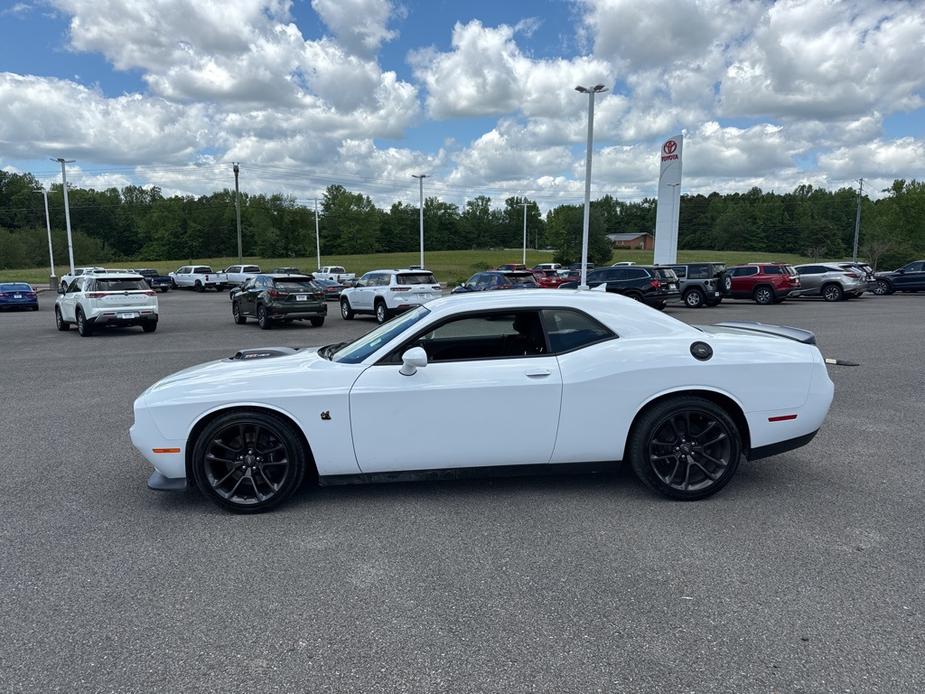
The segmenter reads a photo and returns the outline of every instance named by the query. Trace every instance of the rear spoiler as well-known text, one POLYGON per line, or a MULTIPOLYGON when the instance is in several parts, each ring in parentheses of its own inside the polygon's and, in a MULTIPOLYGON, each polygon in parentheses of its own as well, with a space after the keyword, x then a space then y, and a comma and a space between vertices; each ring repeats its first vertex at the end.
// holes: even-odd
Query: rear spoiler
POLYGON ((789 326, 783 326, 767 324, 754 321, 726 321, 720 323, 714 324, 718 327, 726 327, 751 332, 777 336, 806 344, 816 345, 816 338, 813 332, 789 326))

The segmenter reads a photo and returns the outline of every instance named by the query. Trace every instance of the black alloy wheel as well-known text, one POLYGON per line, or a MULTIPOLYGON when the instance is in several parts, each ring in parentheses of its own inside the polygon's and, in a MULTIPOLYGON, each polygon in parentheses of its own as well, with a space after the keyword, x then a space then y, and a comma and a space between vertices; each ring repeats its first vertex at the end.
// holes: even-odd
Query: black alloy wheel
POLYGON ((264 330, 268 330, 272 328, 272 320, 268 313, 266 307, 260 303, 257 307, 256 315, 259 327, 264 330))
POLYGON ((702 291, 698 289, 691 289, 685 293, 683 298, 685 305, 691 308, 699 308, 704 306, 705 302, 705 297, 702 291))
POLYGON ((385 323, 388 319, 388 311, 386 306, 383 301, 379 301, 376 305, 375 312, 376 319, 379 324, 385 323))
POLYGON ((239 302, 235 301, 232 304, 232 311, 234 322, 237 324, 244 324, 247 322, 247 318, 241 313, 240 309, 239 302))
POLYGON ((895 291, 888 281, 882 280, 877 280, 875 287, 872 290, 875 295, 881 296, 891 294, 895 291))
POLYGON ((64 321, 59 308, 57 306, 55 309, 55 317, 57 330, 62 331, 67 331, 70 329, 70 325, 68 322, 64 321))
POLYGON ((93 327, 85 317, 82 309, 78 308, 76 312, 76 319, 78 332, 81 337, 90 337, 93 333, 93 327))
POLYGON ((843 297, 843 291, 839 285, 832 283, 825 285, 822 289, 822 295, 825 301, 832 302, 840 301, 843 297))
POLYGON ((753 296, 755 303, 762 305, 767 305, 774 302, 774 294, 772 288, 765 286, 759 286, 754 291, 753 296))
POLYGON ((292 426, 275 416, 258 412, 241 412, 218 417, 202 431, 195 444, 193 454, 193 476, 198 487, 204 495, 228 510, 243 513, 266 511, 285 501, 301 484, 305 474, 306 454, 304 447, 292 426))
POLYGON ((741 438, 736 424, 724 410, 711 401, 695 396, 679 396, 662 402, 646 412, 634 427, 629 446, 631 463, 638 477, 650 488, 669 498, 684 500, 702 499, 716 492, 728 483, 738 466, 742 452, 741 438))

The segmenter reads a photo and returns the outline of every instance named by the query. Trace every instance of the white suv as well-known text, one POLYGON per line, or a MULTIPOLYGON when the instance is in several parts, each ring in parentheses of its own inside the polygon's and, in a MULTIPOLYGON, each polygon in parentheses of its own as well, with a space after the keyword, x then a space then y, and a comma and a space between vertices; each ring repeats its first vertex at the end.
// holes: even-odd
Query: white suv
POLYGON ((343 290, 340 297, 341 314, 344 319, 351 320, 355 314, 374 314, 379 323, 383 323, 391 316, 401 311, 416 307, 442 295, 442 288, 429 270, 379 270, 368 272, 359 279, 355 286, 343 290))
POLYGON ((58 330, 67 331, 72 323, 76 323, 80 336, 91 336, 95 329, 105 326, 141 326, 145 332, 155 332, 158 320, 158 302, 155 291, 151 290, 141 276, 127 273, 85 274, 73 280, 66 290, 61 290, 55 304, 55 317, 58 330))

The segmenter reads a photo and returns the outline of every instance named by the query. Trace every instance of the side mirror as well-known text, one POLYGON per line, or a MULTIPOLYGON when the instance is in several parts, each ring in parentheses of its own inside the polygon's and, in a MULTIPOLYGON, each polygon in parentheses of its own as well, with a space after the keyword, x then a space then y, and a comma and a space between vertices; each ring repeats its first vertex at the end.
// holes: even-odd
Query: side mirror
POLYGON ((904 274, 905 272, 906 271, 902 268, 901 268, 894 271, 898 274, 904 274))
POLYGON ((65 290, 59 283, 56 290, 58 294, 64 294, 65 292, 65 290))
POLYGON ((402 366, 400 370, 401 375, 410 376, 415 374, 418 368, 423 368, 427 366, 428 361, 427 354, 423 348, 419 347, 415 347, 406 351, 402 356, 402 366))

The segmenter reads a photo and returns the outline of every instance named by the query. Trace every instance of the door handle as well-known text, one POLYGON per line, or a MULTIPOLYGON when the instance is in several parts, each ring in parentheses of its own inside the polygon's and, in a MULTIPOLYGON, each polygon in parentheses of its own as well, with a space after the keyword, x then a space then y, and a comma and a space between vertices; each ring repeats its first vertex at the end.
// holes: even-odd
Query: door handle
POLYGON ((524 372, 527 377, 533 378, 537 378, 548 377, 552 373, 550 369, 540 368, 535 369, 530 369, 524 372))

